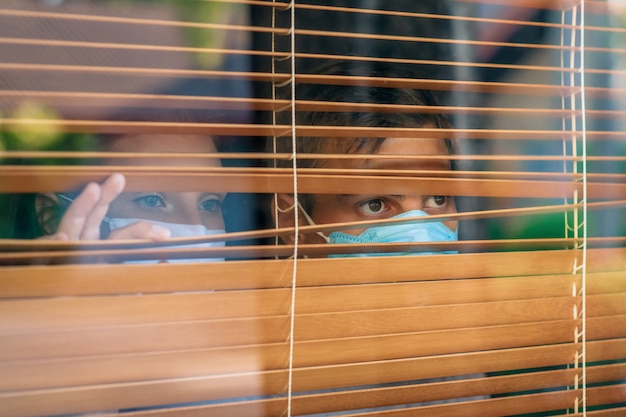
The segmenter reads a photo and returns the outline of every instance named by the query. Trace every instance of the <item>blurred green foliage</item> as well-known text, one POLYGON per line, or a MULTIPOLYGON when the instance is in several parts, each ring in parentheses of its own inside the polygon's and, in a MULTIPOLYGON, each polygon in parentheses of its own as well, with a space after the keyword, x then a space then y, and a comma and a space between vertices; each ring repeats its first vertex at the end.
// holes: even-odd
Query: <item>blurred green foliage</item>
MULTIPOLYGON (((178 13, 181 21, 190 23, 237 24, 244 24, 247 20, 247 6, 240 4, 231 4, 223 2, 216 2, 197 0, 108 0, 113 3, 117 3, 138 5, 145 3, 153 6, 158 4, 169 5, 178 13)), ((241 36, 246 36, 242 31, 230 31, 218 28, 194 27, 183 27, 182 32, 188 46, 196 48, 220 48, 227 49, 233 45, 232 40, 241 36)), ((196 52, 194 56, 198 67, 202 69, 217 69, 222 67, 225 55, 218 53, 196 52)), ((98 4, 103 2, 98 0, 98 4)))
MULTIPOLYGON (((59 115, 51 108, 33 101, 25 101, 7 116, 12 119, 31 120, 36 120, 38 123, 2 123, 0 131, 0 150, 5 151, 91 151, 95 150, 97 145, 95 136, 87 133, 65 133, 59 125, 53 122, 59 119, 59 115)), ((31 238, 39 235, 34 212, 34 194, 0 194, 0 238, 9 238, 16 237, 31 238)), ((15 157, 10 158, 5 154, 0 154, 0 163, 5 166, 16 165, 73 165, 84 164, 84 160, 80 158, 37 158, 15 157)), ((10 180, 6 177, 0 180, 5 181, 10 180)))

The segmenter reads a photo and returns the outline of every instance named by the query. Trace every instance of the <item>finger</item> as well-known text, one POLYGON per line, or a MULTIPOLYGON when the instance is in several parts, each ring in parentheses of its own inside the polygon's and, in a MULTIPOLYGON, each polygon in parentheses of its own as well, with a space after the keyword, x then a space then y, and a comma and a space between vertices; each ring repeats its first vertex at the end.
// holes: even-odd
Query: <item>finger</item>
POLYGON ((37 238, 35 239, 44 240, 54 240, 65 241, 69 240, 69 238, 67 234, 63 232, 59 232, 52 235, 45 235, 37 238))
POLYGON ((100 195, 98 201, 93 206, 91 210, 87 215, 80 235, 80 239, 87 240, 95 240, 100 239, 100 226, 109 209, 110 203, 121 194, 125 186, 125 176, 116 173, 109 176, 105 182, 100 187, 100 195))
POLYGON ((125 178, 123 174, 115 173, 110 175, 102 185, 102 193, 99 204, 106 205, 108 206, 114 199, 118 197, 120 193, 124 190, 125 184, 125 178))
POLYGON ((72 202, 63 216, 57 230, 56 234, 64 234, 70 240, 76 240, 80 239, 87 218, 100 198, 101 192, 101 187, 95 183, 89 183, 77 198, 72 202))
POLYGON ((162 241, 168 239, 171 235, 171 231, 164 227, 145 221, 139 221, 122 228, 116 229, 111 232, 108 239, 126 240, 131 239, 146 239, 156 241, 162 241))

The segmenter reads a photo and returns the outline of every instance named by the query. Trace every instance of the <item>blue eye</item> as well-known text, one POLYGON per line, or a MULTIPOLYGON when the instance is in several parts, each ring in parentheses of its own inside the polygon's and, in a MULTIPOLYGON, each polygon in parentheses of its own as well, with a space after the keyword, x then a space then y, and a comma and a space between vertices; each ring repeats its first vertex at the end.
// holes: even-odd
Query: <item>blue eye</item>
POLYGON ((166 207, 165 201, 163 197, 157 194, 148 194, 150 195, 141 196, 134 199, 133 201, 140 205, 144 207, 153 208, 162 208, 166 207))
POLYGON ((211 199, 207 199, 200 202, 199 207, 200 210, 207 211, 212 213, 216 213, 221 212, 222 203, 220 199, 214 198, 209 198, 211 199))

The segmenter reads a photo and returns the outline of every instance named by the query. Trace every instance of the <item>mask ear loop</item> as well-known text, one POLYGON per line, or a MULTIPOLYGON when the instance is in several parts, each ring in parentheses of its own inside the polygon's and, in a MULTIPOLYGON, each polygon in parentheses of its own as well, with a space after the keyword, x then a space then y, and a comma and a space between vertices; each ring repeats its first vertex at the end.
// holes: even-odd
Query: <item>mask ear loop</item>
POLYGON ((290 206, 284 209, 281 209, 278 204, 276 204, 276 208, 278 212, 282 213, 286 213, 292 211, 296 206, 296 204, 295 203, 290 206))
MULTIPOLYGON (((301 211, 304 217, 309 225, 314 226, 316 225, 312 218, 310 216, 302 206, 300 202, 298 200, 297 205, 298 207, 301 211)), ((323 238, 326 242, 327 243, 332 243, 331 239, 329 237, 325 235, 321 232, 316 232, 317 235, 323 238)))
MULTIPOLYGON (((295 203, 288 207, 284 209, 280 208, 277 201, 276 196, 274 196, 275 200, 275 204, 274 204, 276 212, 282 213, 286 213, 292 211, 296 206, 296 204, 295 203)), ((294 259, 294 255, 293 254, 286 258, 289 259, 294 259)), ((276 224, 278 224, 278 221, 276 221, 276 224)))

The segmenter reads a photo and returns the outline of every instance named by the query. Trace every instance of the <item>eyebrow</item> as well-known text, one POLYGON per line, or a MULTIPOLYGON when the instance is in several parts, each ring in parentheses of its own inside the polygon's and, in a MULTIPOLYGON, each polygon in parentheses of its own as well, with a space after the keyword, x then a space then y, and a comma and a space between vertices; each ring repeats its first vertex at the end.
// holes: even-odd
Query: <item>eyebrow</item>
POLYGON ((418 170, 439 169, 437 170, 445 169, 451 169, 451 164, 450 160, 446 159, 422 160, 409 159, 403 160, 394 159, 390 160, 382 159, 369 159, 365 164, 367 168, 374 169, 395 169, 418 170))
POLYGON ((340 194, 338 195, 341 200, 349 200, 365 198, 367 199, 363 201, 371 199, 388 198, 388 197, 395 198, 401 198, 405 195, 401 194, 386 194, 382 193, 376 194, 368 194, 358 193, 356 194, 340 194))

